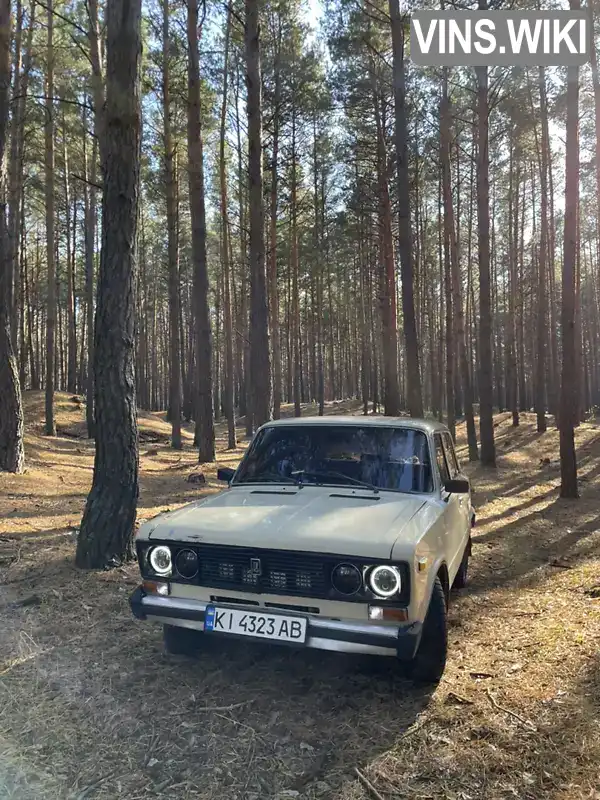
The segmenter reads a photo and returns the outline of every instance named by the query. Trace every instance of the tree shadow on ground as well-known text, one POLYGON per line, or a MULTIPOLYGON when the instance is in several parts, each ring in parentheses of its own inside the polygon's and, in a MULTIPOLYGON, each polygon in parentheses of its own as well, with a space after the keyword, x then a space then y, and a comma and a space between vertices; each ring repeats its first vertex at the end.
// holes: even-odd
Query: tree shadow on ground
MULTIPOLYGON (((327 780, 325 797, 332 797, 337 785, 355 778, 352 771, 393 748, 428 705, 432 689, 418 688, 403 678, 395 661, 237 642, 207 641, 197 659, 167 656, 163 651, 159 626, 133 621, 126 607, 126 595, 119 594, 110 574, 102 591, 89 593, 99 578, 79 573, 60 585, 62 593, 86 602, 87 612, 51 620, 59 604, 52 594, 33 613, 51 626, 35 637, 38 651, 3 678, 11 700, 0 714, 4 733, 23 749, 36 747, 36 761, 51 759, 51 773, 59 774, 65 796, 104 774, 102 797, 117 797, 119 783, 126 797, 153 797, 159 786, 174 785, 173 797, 276 798, 283 792, 313 793, 316 782, 327 780), (31 684, 36 686, 36 705, 42 711, 32 729, 13 710, 28 697, 31 684)), ((16 610, 21 617, 30 610, 16 610)))
POLYGON ((469 594, 483 593, 507 584, 531 585, 542 579, 539 569, 567 569, 592 554, 597 547, 600 539, 600 515, 589 520, 589 511, 578 514, 572 506, 573 501, 559 499, 540 512, 534 512, 473 538, 475 561, 481 551, 479 545, 486 545, 492 551, 489 562, 474 574, 469 584, 469 594), (570 511, 568 528, 548 523, 556 508, 570 511))

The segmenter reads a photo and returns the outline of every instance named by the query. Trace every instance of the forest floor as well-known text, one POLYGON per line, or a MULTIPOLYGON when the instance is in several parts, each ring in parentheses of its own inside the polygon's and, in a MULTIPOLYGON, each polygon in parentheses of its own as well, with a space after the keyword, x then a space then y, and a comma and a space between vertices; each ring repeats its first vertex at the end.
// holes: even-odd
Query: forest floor
MULTIPOLYGON (((164 655, 160 627, 133 619, 127 598, 137 583, 137 566, 90 574, 74 568, 75 539, 93 470, 93 444, 84 438, 83 408, 67 395, 56 395, 59 436, 53 439, 42 436, 43 395, 25 394, 27 471, 21 477, 0 473, 0 797, 36 800, 142 798, 162 797, 225 800, 359 800, 381 798, 492 800, 503 798, 600 798, 600 424, 584 423, 577 432, 582 498, 576 502, 558 499, 558 435, 554 429, 537 435, 534 414, 523 414, 521 427, 512 428, 508 414, 496 416, 498 470, 469 466, 477 512, 469 589, 454 596, 450 611, 450 656, 445 676, 435 691, 420 690, 401 678, 391 662, 231 643, 191 660, 164 655), (355 768, 376 788, 366 790, 355 768)), ((141 414, 141 520, 218 489, 215 465, 202 468, 209 482, 200 489, 185 480, 197 468, 189 429, 182 453, 169 450, 169 427, 161 414, 141 414)), ((218 465, 234 465, 243 451, 226 451, 225 431, 218 427, 218 465)), ((358 404, 336 404, 326 410, 359 412, 358 404)), ((459 455, 466 462, 463 426, 458 431, 459 455)))

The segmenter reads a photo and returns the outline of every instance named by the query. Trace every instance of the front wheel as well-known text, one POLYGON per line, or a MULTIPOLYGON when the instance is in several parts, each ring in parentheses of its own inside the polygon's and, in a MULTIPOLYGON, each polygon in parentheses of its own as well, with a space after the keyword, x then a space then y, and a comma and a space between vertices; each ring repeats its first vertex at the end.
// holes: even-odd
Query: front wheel
POLYGON ((165 624, 163 627, 163 638, 165 651, 171 655, 180 655, 191 656, 195 655, 200 651, 202 633, 196 630, 182 627, 165 624))
POLYGON ((418 650, 416 655, 409 665, 409 674, 415 682, 435 684, 440 681, 446 666, 448 638, 446 598, 440 579, 436 576, 430 603, 424 623, 422 635, 418 650))

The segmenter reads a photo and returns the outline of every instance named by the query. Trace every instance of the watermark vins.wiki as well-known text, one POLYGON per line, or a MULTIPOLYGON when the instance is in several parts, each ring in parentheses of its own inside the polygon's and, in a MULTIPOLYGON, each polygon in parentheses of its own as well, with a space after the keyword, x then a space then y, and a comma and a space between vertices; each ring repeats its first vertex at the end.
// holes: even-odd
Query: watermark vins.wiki
POLYGON ((589 61, 591 38, 590 18, 585 10, 579 11, 416 11, 411 14, 410 41, 411 58, 414 63, 425 66, 569 66, 581 65, 589 61))

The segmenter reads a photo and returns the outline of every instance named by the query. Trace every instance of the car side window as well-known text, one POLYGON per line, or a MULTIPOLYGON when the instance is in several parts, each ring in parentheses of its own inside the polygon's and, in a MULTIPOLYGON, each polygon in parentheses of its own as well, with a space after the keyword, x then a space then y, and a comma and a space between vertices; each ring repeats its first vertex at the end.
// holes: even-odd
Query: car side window
POLYGON ((443 442, 450 473, 450 477, 453 478, 460 473, 460 465, 459 465, 451 435, 448 433, 443 433, 443 442))
POLYGON ((450 478, 450 473, 446 459, 441 434, 434 434, 434 440, 436 455, 436 460, 442 484, 445 484, 450 478))

